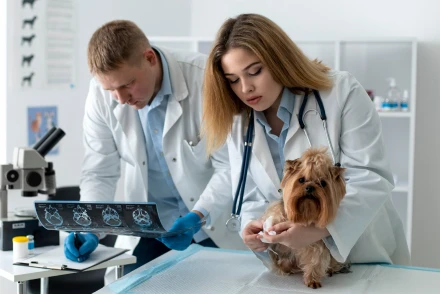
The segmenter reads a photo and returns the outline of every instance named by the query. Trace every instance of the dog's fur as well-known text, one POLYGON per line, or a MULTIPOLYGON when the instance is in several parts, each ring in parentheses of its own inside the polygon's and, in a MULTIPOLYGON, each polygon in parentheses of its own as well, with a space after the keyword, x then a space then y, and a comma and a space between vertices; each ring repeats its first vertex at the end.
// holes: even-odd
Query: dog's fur
MULTIPOLYGON (((283 179, 281 183, 283 190, 283 200, 275 202, 267 209, 262 218, 263 221, 272 216, 274 225, 281 222, 290 221, 305 226, 315 226, 319 228, 324 228, 335 218, 339 204, 346 193, 345 182, 343 175, 345 169, 333 165, 332 161, 325 148, 316 149, 310 148, 299 159, 286 161, 283 179)), ((323 241, 319 241, 300 249, 293 249, 281 244, 271 244, 269 254, 273 263, 272 270, 279 274, 286 275, 299 272, 303 272, 304 283, 311 288, 321 288, 321 279, 328 275, 348 269, 349 265, 338 263, 331 255, 323 241)))

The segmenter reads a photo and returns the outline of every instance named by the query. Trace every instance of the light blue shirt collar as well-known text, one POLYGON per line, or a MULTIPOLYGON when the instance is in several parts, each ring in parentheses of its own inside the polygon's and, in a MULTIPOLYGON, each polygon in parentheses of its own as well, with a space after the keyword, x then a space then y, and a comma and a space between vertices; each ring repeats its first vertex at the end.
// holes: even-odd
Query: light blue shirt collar
POLYGON ((283 91, 282 97, 277 115, 279 115, 281 109, 283 109, 289 112, 290 116, 288 117, 290 118, 293 112, 295 101, 295 94, 291 92, 288 88, 285 87, 283 91))
MULTIPOLYGON (((279 107, 277 112, 277 116, 284 122, 287 127, 290 125, 290 120, 292 116, 295 102, 295 94, 291 92, 288 88, 284 87, 279 107)), ((267 121, 263 112, 256 111, 255 113, 257 121, 265 127, 267 133, 268 132, 269 133, 272 129, 267 122, 267 121)))
POLYGON ((158 52, 162 63, 163 76, 162 77, 162 83, 161 87, 159 91, 156 95, 151 104, 151 106, 147 106, 147 108, 153 108, 161 104, 164 98, 172 94, 172 90, 171 85, 168 63, 165 57, 161 51, 156 47, 153 47, 154 50, 158 52))
POLYGON ((256 112, 258 122, 262 125, 265 130, 265 135, 272 158, 280 180, 282 179, 284 163, 285 161, 284 153, 284 149, 285 143, 293 112, 296 97, 288 88, 284 88, 281 99, 279 107, 277 111, 277 117, 283 122, 283 126, 279 136, 270 133, 272 129, 268 123, 265 116, 263 112, 256 112))
POLYGON ((157 96, 163 96, 172 94, 172 90, 171 85, 168 63, 165 57, 161 51, 156 47, 152 48, 158 52, 159 52, 160 57, 162 62, 163 73, 162 82, 161 88, 157 94, 157 96))

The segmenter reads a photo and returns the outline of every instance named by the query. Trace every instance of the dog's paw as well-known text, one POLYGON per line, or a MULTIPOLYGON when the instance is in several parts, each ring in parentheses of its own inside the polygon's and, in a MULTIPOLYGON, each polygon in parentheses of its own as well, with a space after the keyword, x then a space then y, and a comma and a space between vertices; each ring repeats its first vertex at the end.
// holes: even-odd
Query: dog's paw
POLYGON ((309 281, 311 282, 306 282, 307 287, 315 289, 320 288, 322 287, 321 283, 316 281, 309 281))

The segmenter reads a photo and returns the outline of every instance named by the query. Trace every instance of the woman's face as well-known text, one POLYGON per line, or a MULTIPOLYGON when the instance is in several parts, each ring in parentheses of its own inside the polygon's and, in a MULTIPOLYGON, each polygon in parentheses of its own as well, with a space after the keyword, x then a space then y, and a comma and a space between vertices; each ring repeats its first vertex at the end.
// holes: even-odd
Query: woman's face
POLYGON ((275 81, 270 73, 268 68, 261 62, 256 55, 248 50, 241 48, 234 48, 227 51, 221 59, 221 65, 225 76, 229 83, 231 88, 238 98, 256 111, 265 111, 276 103, 279 104, 279 98, 281 97, 283 86, 275 81))

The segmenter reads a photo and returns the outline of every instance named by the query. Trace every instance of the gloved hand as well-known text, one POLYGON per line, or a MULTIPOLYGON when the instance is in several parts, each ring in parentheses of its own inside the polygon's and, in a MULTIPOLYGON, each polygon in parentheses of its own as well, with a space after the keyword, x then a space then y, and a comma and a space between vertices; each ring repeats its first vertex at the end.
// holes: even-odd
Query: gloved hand
POLYGON ((200 230, 201 226, 201 219, 199 215, 193 212, 191 212, 183 217, 177 219, 172 226, 168 232, 178 232, 187 229, 189 229, 175 236, 159 238, 157 239, 164 244, 170 249, 182 251, 186 249, 191 243, 194 234, 200 230))
POLYGON ((64 242, 64 253, 67 258, 75 262, 82 262, 88 259, 90 255, 97 247, 99 242, 99 238, 95 234, 91 233, 82 234, 78 232, 77 236, 80 245, 79 250, 75 245, 75 240, 74 233, 70 233, 64 242))

